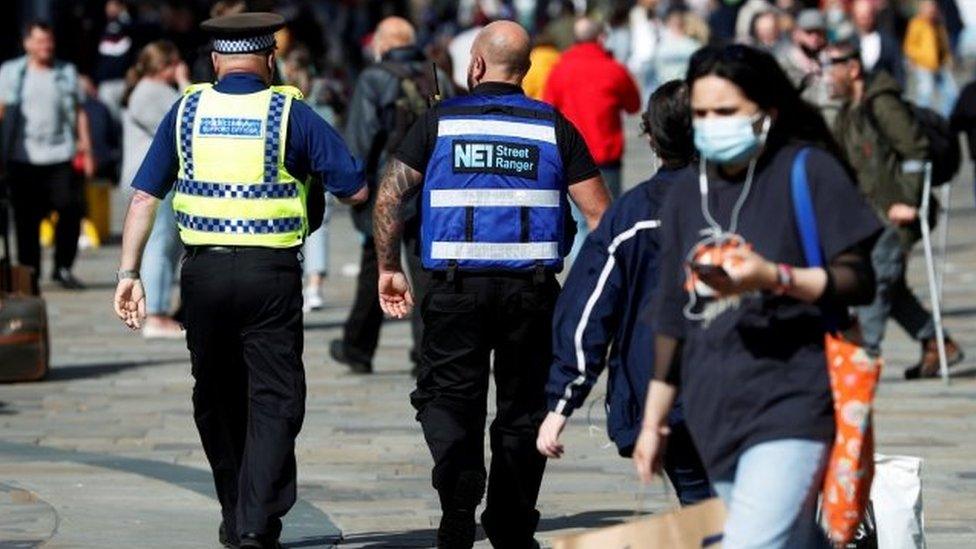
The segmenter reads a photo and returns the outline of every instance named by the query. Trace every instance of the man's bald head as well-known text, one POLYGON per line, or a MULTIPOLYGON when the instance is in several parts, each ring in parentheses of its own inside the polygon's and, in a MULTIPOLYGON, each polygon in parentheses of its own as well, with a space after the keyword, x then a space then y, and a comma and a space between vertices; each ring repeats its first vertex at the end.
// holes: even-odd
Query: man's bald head
POLYGON ((373 40, 373 49, 377 57, 380 58, 392 49, 414 45, 416 42, 416 37, 413 25, 407 20, 401 17, 393 17, 384 18, 378 25, 374 33, 373 40))
POLYGON ((597 42, 604 33, 603 25, 593 19, 586 17, 582 17, 576 20, 573 30, 574 34, 574 40, 578 43, 597 42))
POLYGON ((496 81, 507 82, 519 85, 530 67, 529 55, 531 50, 531 40, 525 29, 518 24, 510 21, 496 21, 486 26, 476 37, 471 50, 471 64, 469 68, 469 88, 483 81, 496 81))

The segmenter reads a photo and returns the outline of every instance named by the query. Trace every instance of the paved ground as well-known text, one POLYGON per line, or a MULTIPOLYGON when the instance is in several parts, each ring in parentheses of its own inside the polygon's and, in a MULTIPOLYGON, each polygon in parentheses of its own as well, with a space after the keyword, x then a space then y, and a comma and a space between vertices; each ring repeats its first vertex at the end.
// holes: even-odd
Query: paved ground
MULTIPOLYGON (((0 386, 0 547, 215 547, 218 509, 190 413, 188 356, 182 342, 149 342, 123 329, 109 310, 118 248, 111 246, 82 253, 78 274, 92 285, 88 292, 68 293, 47 287, 52 329, 52 375, 43 383, 0 386)), ((308 416, 299 442, 300 502, 287 518, 285 540, 290 547, 327 547, 337 543, 351 547, 430 547, 439 511, 428 480, 429 457, 407 397, 413 383, 408 373, 409 330, 405 323, 389 323, 383 333, 375 376, 353 377, 327 358, 327 341, 337 336, 350 300, 353 279, 342 274, 355 264, 357 242, 347 217, 339 211, 332 226, 333 270, 327 289, 328 308, 307 317, 308 416)), ((887 350, 889 360, 878 400, 877 427, 879 452, 923 456, 926 527, 930 547, 976 547, 976 437, 976 361, 961 365, 950 388, 937 381, 903 383, 900 372, 917 358, 917 347, 893 328, 887 350)), ((545 541, 568 529, 597 526, 630 517, 636 510, 659 511, 675 505, 674 496, 659 482, 643 493, 634 481, 631 466, 604 443, 602 406, 572 420, 567 435, 568 455, 550 464, 539 504, 543 514, 540 537, 545 541)), ((957 186, 955 194, 946 280, 947 323, 959 340, 976 356, 976 216, 970 187, 957 186)), ((631 133, 627 184, 638 181, 650 162, 641 142, 631 133)), ((922 261, 914 262, 910 279, 923 290, 922 261)))

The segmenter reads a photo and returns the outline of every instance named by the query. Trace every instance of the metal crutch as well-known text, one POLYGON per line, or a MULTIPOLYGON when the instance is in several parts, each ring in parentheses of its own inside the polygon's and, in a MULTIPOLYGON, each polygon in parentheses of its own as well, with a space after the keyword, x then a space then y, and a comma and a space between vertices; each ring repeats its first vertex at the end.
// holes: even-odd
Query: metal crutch
POLYGON ((933 319, 935 326, 941 376, 946 385, 950 384, 949 378, 941 311, 941 300, 939 284, 936 278, 931 237, 931 228, 929 222, 929 216, 931 204, 932 178, 932 162, 926 162, 924 168, 924 178, 922 200, 919 214, 922 233, 928 280, 933 319))
POLYGON ((948 243, 948 227, 952 194, 952 185, 947 183, 940 187, 940 201, 941 205, 939 215, 939 268, 937 272, 937 283, 940 303, 944 303, 944 277, 947 269, 948 243))

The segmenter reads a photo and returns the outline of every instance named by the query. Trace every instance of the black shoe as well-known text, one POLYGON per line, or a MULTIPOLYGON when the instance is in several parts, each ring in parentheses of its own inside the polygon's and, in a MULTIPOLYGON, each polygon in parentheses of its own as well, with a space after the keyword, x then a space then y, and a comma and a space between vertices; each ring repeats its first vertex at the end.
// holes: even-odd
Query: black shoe
POLYGON ((270 539, 266 536, 257 534, 243 534, 241 537, 240 549, 281 549, 282 547, 277 539, 270 539))
POLYGON ((58 282, 64 289, 73 290, 82 290, 86 288, 85 284, 75 277, 68 268, 59 268, 52 274, 52 280, 58 282))
POLYGON ((538 511, 534 511, 528 516, 520 520, 514 517, 501 517, 491 514, 487 509, 480 515, 482 528, 493 547, 502 547, 514 549, 537 549, 541 546, 533 536, 537 528, 540 516, 538 511))
POLYGON ((345 346, 343 341, 339 339, 331 340, 329 349, 332 359, 347 366, 353 374, 371 374, 373 370, 371 362, 367 361, 357 360, 349 356, 346 351, 345 346))
POLYGON ((239 547, 237 543, 232 540, 227 530, 225 523, 222 521, 219 526, 218 535, 219 542, 223 547, 235 549, 239 547))
POLYGON ((443 512, 437 533, 437 549, 469 549, 473 546, 476 535, 475 512, 471 510, 453 510, 443 512))

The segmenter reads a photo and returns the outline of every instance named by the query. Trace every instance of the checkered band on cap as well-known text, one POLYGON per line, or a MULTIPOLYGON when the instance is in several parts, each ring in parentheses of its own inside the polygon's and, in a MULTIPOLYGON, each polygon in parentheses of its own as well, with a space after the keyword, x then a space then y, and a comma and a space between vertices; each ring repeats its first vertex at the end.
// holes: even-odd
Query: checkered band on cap
POLYGON ((213 50, 218 53, 230 54, 258 52, 269 49, 275 46, 275 41, 274 34, 268 34, 266 35, 254 36, 243 38, 213 38, 213 50))

